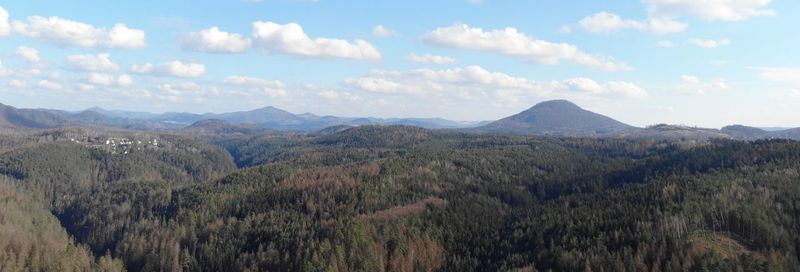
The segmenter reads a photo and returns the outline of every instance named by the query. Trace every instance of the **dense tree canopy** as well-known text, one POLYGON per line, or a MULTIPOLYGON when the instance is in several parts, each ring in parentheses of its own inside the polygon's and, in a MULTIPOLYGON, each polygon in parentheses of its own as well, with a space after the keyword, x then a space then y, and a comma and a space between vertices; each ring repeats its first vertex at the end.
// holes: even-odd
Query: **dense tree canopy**
MULTIPOLYGON (((77 248, 85 267, 119 264, 132 271, 489 271, 504 270, 537 271, 760 271, 797 271, 800 267, 800 143, 785 140, 688 142, 609 139, 553 138, 499 135, 471 135, 403 127, 361 127, 325 135, 295 135, 218 139, 212 142, 220 147, 165 135, 172 148, 120 154, 59 140, 41 141, 0 154, 0 172, 9 178, 2 192, 24 192, 25 201, 39 205, 37 216, 48 217, 62 244, 77 248), (57 218, 65 230, 58 230, 57 218)), ((19 261, 3 261, 16 266, 19 261)))

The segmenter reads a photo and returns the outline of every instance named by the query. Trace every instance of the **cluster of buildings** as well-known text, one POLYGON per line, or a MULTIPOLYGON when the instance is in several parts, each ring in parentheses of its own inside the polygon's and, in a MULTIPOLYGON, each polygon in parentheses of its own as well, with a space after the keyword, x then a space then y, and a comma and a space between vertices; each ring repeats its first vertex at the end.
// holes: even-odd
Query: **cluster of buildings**
POLYGON ((150 149, 157 149, 162 147, 161 143, 159 143, 158 139, 138 140, 121 137, 110 137, 106 138, 96 137, 87 137, 85 142, 80 139, 70 138, 70 141, 75 143, 82 144, 92 148, 104 150, 114 154, 128 154, 132 152, 150 149))

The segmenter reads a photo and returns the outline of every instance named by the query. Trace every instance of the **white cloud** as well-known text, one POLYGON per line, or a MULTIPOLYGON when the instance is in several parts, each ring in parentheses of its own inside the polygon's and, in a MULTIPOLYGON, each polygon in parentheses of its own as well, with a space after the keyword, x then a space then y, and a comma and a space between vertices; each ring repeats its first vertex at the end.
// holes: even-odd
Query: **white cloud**
POLYGON ((253 23, 253 33, 254 45, 271 53, 280 53, 297 55, 309 57, 336 58, 359 60, 378 60, 382 58, 381 53, 372 45, 366 41, 359 39, 351 42, 346 40, 325 38, 310 38, 299 24, 293 23, 282 25, 271 22, 266 22, 258 21, 253 23))
POLYGON ((759 72, 758 76, 764 80, 782 82, 789 82, 796 83, 800 82, 800 68, 788 67, 749 67, 759 72))
POLYGON ((425 41, 437 45, 459 49, 492 52, 523 58, 539 64, 557 64, 563 60, 569 60, 596 70, 607 71, 619 71, 632 70, 627 64, 615 62, 611 57, 596 56, 583 52, 573 45, 565 43, 555 43, 534 39, 520 32, 515 28, 509 28, 485 31, 480 28, 473 28, 464 24, 443 28, 439 28, 425 36, 425 41))
POLYGON ((117 23, 110 31, 108 34, 108 40, 105 46, 111 48, 125 48, 129 49, 142 48, 146 47, 146 41, 145 43, 146 36, 145 32, 141 30, 134 29, 128 28, 125 24, 117 23))
POLYGON ((790 90, 790 94, 792 97, 799 98, 800 98, 800 89, 792 89, 790 90))
POLYGON ((288 96, 288 92, 287 94, 286 90, 280 89, 263 89, 263 93, 268 96, 272 98, 284 97, 288 96))
POLYGON ((608 33, 628 29, 633 29, 645 32, 650 32, 658 34, 665 34, 681 32, 687 28, 688 24, 667 18, 650 18, 644 21, 629 20, 623 19, 618 15, 606 12, 601 12, 587 17, 579 21, 579 25, 588 31, 596 33, 608 33))
POLYGON ((660 41, 656 44, 658 47, 669 48, 675 47, 675 45, 672 41, 664 40, 665 41, 660 41))
POLYGON ((690 75, 683 75, 682 78, 683 82, 690 84, 696 84, 700 83, 700 79, 698 77, 690 75))
POLYGON ((730 45, 731 43, 729 39, 722 39, 718 40, 706 39, 692 39, 688 41, 688 43, 695 46, 705 48, 717 48, 717 47, 730 45))
POLYGON ((650 14, 659 17, 672 17, 684 15, 690 15, 702 19, 712 21, 740 21, 759 16, 771 16, 775 14, 775 11, 767 8, 770 4, 772 0, 643 0, 650 14))
POLYGON ((382 25, 377 25, 373 27, 373 29, 372 34, 377 37, 384 38, 396 35, 396 32, 390 29, 389 29, 382 25))
POLYGON ((130 67, 131 72, 132 72, 140 74, 147 74, 153 72, 154 68, 153 64, 148 63, 144 63, 146 64, 135 64, 130 67))
POLYGON ((172 95, 179 95, 185 92, 198 91, 202 89, 200 85, 199 85, 194 82, 182 82, 178 83, 167 83, 159 85, 157 88, 168 93, 172 95))
POLYGON ((145 39, 145 31, 129 28, 124 24, 118 23, 111 29, 98 28, 89 24, 56 17, 51 17, 47 18, 39 16, 28 17, 26 21, 15 21, 11 24, 13 32, 25 36, 39 39, 56 44, 81 47, 100 48, 114 48, 131 49, 142 48, 146 46, 145 39))
POLYGON ((280 81, 275 80, 271 81, 259 78, 243 76, 229 76, 223 80, 223 83, 230 85, 246 87, 253 88, 263 88, 282 89, 286 87, 285 84, 280 81))
POLYGON ((181 46, 183 50, 213 53, 240 53, 246 51, 251 45, 250 39, 238 34, 221 31, 217 26, 197 32, 190 32, 182 41, 181 46))
POLYGON ((62 89, 62 85, 59 84, 55 82, 50 81, 45 79, 46 80, 40 80, 37 85, 39 87, 44 89, 53 90, 58 90, 62 89))
POLYGON ((38 76, 43 73, 39 68, 35 67, 23 69, 15 69, 7 68, 3 66, 0 60, 0 77, 10 77, 25 78, 29 78, 38 76))
POLYGON ((286 86, 283 82, 276 80, 267 80, 259 78, 244 76, 229 76, 223 80, 223 83, 232 86, 249 88, 247 95, 260 94, 273 98, 286 97, 289 93, 285 90, 286 86))
POLYGON ((151 75, 154 76, 166 76, 188 78, 193 78, 203 76, 206 72, 206 68, 203 64, 193 63, 185 63, 176 60, 176 61, 167 62, 156 65, 153 65, 149 63, 137 65, 132 65, 130 69, 134 73, 151 75))
POLYGON ((10 33, 10 26, 8 21, 9 17, 9 13, 1 6, 0 7, 0 37, 8 36, 10 33))
POLYGON ((99 73, 90 73, 86 79, 86 84, 82 87, 91 86, 91 88, 80 88, 83 90, 89 90, 94 89, 94 86, 113 86, 128 87, 133 84, 133 79, 128 75, 123 75, 116 77, 112 75, 99 73))
POLYGON ((703 95, 712 92, 721 91, 729 89, 725 79, 702 80, 696 76, 690 75, 685 75, 681 77, 682 82, 674 89, 681 93, 696 95, 703 95))
POLYGON ((27 87, 27 82, 22 81, 17 79, 12 79, 8 81, 8 86, 15 88, 23 88, 27 87))
POLYGON ((115 84, 116 80, 115 80, 114 76, 106 74, 95 73, 91 73, 87 79, 87 82, 91 84, 98 85, 109 86, 115 84))
MULTIPOLYGON (((315 95, 325 100, 334 104, 340 104, 350 102, 358 102, 363 101, 363 98, 353 93, 341 90, 335 90, 327 87, 314 84, 307 83, 299 86, 297 90, 301 93, 315 95)), ((363 103, 358 105, 364 105, 363 103)))
POLYGON ((619 96, 631 98, 647 98, 647 92, 636 84, 628 82, 611 82, 600 84, 590 79, 584 78, 578 78, 559 81, 542 82, 520 77, 516 77, 501 73, 488 71, 478 66, 466 66, 468 67, 443 70, 435 70, 423 69, 404 72, 376 70, 363 77, 346 79, 343 85, 367 92, 393 94, 406 94, 424 97, 441 97, 467 99, 472 99, 480 97, 508 95, 522 91, 527 95, 542 96, 557 92, 568 92, 583 95, 606 96, 619 96))
POLYGON ((570 90, 574 90, 596 95, 609 95, 633 98, 638 98, 640 99, 648 97, 648 93, 642 88, 634 83, 613 81, 605 84, 600 84, 591 79, 585 78, 576 78, 565 80, 562 83, 569 87, 570 90))
POLYGON ((43 61, 39 54, 39 52, 37 49, 23 46, 19 46, 15 52, 15 54, 23 59, 32 65, 39 65, 43 61))
POLYGON ((60 73, 58 72, 53 72, 48 75, 48 78, 55 80, 60 80, 62 77, 60 73))
POLYGON ((419 63, 442 64, 448 64, 455 63, 456 59, 449 57, 434 55, 429 54, 421 55, 417 55, 412 53, 405 57, 405 60, 411 62, 419 63))
POLYGON ((329 100, 338 101, 348 101, 353 102, 362 100, 362 98, 349 92, 329 90, 325 90, 317 92, 317 95, 321 97, 329 100))
POLYGON ((127 87, 133 85, 134 82, 132 77, 128 75, 122 75, 118 77, 117 82, 118 85, 123 87, 127 87))
POLYGON ((85 71, 115 71, 119 69, 118 65, 113 62, 110 58, 110 54, 106 53, 100 53, 96 55, 76 55, 68 56, 67 59, 68 64, 73 68, 85 71))
POLYGON ((91 91, 95 89, 95 86, 93 85, 83 83, 79 83, 77 86, 79 90, 86 92, 91 91))
POLYGON ((175 83, 164 83, 157 86, 158 93, 157 93, 156 97, 163 100, 173 101, 188 100, 194 101, 203 100, 207 96, 218 96, 221 94, 218 88, 214 86, 202 85, 192 82, 179 82, 175 83))

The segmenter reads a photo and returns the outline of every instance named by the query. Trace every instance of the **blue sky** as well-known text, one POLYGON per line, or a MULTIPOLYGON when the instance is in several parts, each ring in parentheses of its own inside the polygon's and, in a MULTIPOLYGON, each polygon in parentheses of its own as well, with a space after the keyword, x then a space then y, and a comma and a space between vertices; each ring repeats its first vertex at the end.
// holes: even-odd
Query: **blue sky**
POLYGON ((5 1, 0 7, 0 103, 23 107, 77 110, 98 106, 114 109, 145 111, 229 112, 272 106, 298 113, 385 117, 441 117, 457 120, 489 120, 504 117, 549 99, 569 99, 586 108, 638 126, 666 123, 716 127, 737 123, 759 126, 800 126, 800 42, 795 29, 800 23, 800 2, 785 0, 730 0, 522 1, 495 0, 389 1, 284 0, 212 1, 28 1, 5 1))

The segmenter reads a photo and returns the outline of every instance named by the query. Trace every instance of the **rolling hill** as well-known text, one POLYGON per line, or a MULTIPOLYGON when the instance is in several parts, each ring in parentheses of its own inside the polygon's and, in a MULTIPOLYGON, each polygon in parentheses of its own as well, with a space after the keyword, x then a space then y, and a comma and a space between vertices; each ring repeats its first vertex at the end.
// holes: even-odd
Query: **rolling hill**
POLYGON ((634 131, 638 128, 620 122, 606 116, 585 110, 571 102, 564 100, 554 100, 540 103, 525 111, 488 124, 475 130, 485 132, 563 136, 599 136, 610 135, 628 131, 634 131))
POLYGON ((204 138, 227 137, 252 136, 268 134, 278 132, 275 130, 248 124, 234 123, 216 119, 208 119, 204 120, 198 121, 191 125, 174 131, 179 135, 191 138, 204 138))
POLYGON ((66 123, 66 120, 61 117, 46 110, 26 109, 20 109, 2 104, 0 104, 0 127, 32 128, 50 128, 57 127, 66 123))

